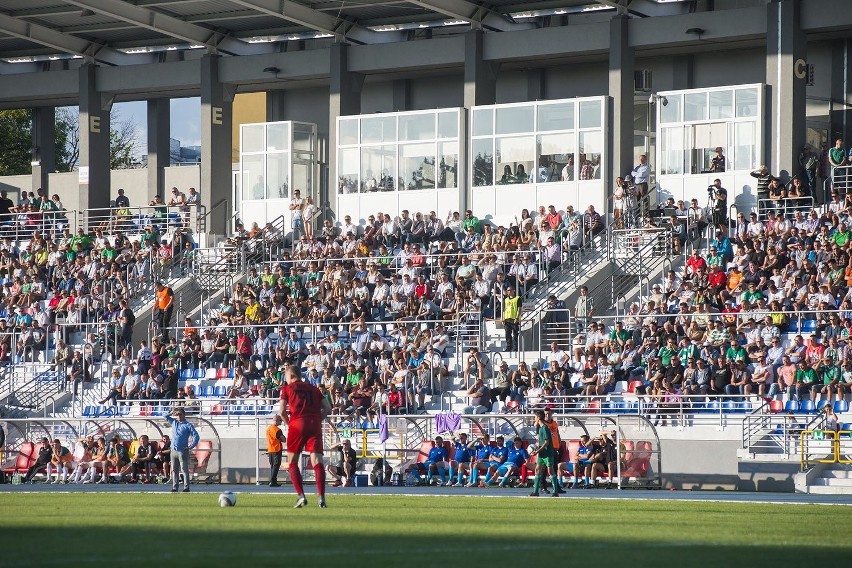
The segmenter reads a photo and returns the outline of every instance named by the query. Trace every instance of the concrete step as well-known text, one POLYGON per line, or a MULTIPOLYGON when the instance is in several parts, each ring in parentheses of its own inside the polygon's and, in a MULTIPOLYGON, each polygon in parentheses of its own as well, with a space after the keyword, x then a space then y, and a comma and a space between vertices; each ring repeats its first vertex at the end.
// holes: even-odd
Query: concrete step
POLYGON ((839 487, 852 489, 852 478, 842 478, 824 477, 820 477, 815 479, 811 485, 812 487, 817 486, 839 487))
POLYGON ((807 489, 809 494, 844 495, 852 495, 852 487, 821 486, 811 486, 807 489))
POLYGON ((837 479, 852 479, 852 470, 836 470, 826 470, 822 472, 822 478, 837 479))

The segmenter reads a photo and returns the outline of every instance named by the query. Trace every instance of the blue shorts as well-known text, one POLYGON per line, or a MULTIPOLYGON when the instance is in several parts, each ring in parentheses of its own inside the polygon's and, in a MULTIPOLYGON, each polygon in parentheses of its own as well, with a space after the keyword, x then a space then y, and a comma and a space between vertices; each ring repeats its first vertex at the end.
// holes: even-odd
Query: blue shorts
POLYGON ((581 465, 591 465, 591 463, 592 463, 590 459, 581 459, 577 462, 581 465))
POLYGON ((520 467, 515 465, 511 463, 503 463, 497 470, 496 474, 499 476, 505 475, 515 470, 520 470, 520 467))
POLYGON ((488 467, 496 467, 498 468, 503 465, 503 462, 499 462, 494 460, 490 460, 488 464, 488 467))

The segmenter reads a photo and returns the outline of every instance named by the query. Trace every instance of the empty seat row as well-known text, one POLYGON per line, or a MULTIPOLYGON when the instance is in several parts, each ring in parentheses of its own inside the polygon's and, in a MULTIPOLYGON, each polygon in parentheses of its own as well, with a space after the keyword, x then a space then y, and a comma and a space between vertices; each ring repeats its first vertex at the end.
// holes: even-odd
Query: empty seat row
POLYGON ((234 378, 235 372, 234 368, 222 368, 218 369, 214 368, 205 368, 191 369, 187 368, 181 370, 179 379, 184 380, 210 380, 234 378))

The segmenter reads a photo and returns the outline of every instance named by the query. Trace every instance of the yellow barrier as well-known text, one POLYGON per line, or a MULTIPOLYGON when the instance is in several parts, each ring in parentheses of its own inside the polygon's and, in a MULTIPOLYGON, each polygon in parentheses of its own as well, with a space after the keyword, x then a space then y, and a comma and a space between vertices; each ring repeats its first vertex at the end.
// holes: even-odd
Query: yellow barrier
POLYGON ((837 463, 852 463, 852 460, 847 459, 841 460, 840 447, 840 435, 851 433, 847 431, 836 432, 831 430, 803 430, 800 435, 800 461, 801 469, 804 471, 809 464, 816 463, 824 463, 828 464, 837 463), (830 442, 830 453, 828 457, 816 458, 811 458, 811 444, 820 443, 820 450, 825 448, 824 442, 830 442))
POLYGON ((837 433, 836 448, 835 454, 837 458, 837 462, 840 463, 847 464, 852 463, 852 431, 846 430, 842 430, 837 433), (849 448, 841 448, 841 444, 844 437, 849 443, 849 448), (848 450, 848 453, 843 453, 842 450, 848 450))

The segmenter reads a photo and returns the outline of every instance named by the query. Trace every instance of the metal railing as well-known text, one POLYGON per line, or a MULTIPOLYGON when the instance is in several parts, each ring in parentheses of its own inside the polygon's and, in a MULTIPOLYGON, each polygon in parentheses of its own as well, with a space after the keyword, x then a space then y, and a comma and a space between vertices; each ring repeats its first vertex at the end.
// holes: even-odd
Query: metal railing
POLYGON ((836 190, 841 196, 852 192, 852 165, 836 166, 831 172, 831 186, 832 190, 836 190))
POLYGON ((801 470, 804 471, 812 464, 820 463, 825 464, 852 463, 849 458, 850 450, 848 441, 841 446, 841 442, 849 438, 852 434, 849 430, 838 431, 812 428, 803 430, 799 435, 800 449, 800 462, 801 470))
POLYGON ((197 234, 202 231, 202 227, 206 227, 206 207, 202 205, 194 205, 172 206, 165 204, 122 208, 120 207, 92 208, 74 212, 76 218, 75 226, 84 230, 87 234, 91 234, 98 230, 108 233, 119 231, 125 234, 144 233, 148 227, 154 227, 159 234, 182 227, 197 234))
POLYGON ((67 228, 76 233, 76 211, 70 211, 63 209, 50 211, 23 211, 0 215, 0 238, 8 238, 14 243, 21 244, 30 240, 36 231, 45 236, 58 236, 67 228))
POLYGON ((770 199, 762 199, 758 201, 758 219, 762 222, 767 220, 769 212, 774 212, 781 215, 785 218, 792 219, 796 212, 809 213, 814 210, 815 206, 814 196, 806 197, 790 197, 778 200, 770 199))

